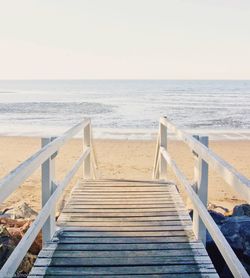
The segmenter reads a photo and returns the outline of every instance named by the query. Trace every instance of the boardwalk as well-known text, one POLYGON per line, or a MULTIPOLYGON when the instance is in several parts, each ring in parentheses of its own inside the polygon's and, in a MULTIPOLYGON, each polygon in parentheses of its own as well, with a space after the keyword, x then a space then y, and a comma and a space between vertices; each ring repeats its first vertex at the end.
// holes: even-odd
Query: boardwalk
POLYGON ((193 233, 191 220, 177 191, 175 185, 167 183, 160 183, 149 181, 132 181, 100 180, 79 183, 73 190, 70 198, 58 220, 59 230, 52 240, 40 253, 31 272, 30 277, 39 276, 60 277, 101 277, 105 276, 112 277, 146 277, 150 276, 159 277, 182 277, 186 275, 190 277, 218 277, 202 243, 196 240, 193 233))
POLYGON ((214 153, 208 146, 208 137, 188 134, 179 129, 164 116, 159 122, 159 133, 157 137, 155 158, 153 166, 152 181, 98 180, 99 170, 92 141, 92 131, 90 119, 86 119, 71 128, 58 138, 42 138, 42 148, 14 169, 0 181, 0 203, 4 202, 34 171, 41 167, 42 201, 42 208, 33 222, 0 270, 0 277, 8 278, 16 277, 16 271, 38 234, 42 230, 43 247, 29 276, 34 277, 176 277, 218 277, 204 247, 206 243, 206 235, 208 231, 234 277, 248 278, 249 275, 209 213, 207 209, 208 195, 208 171, 210 166, 233 189, 249 203, 250 199, 250 180, 238 172, 227 162, 214 153), (65 175, 61 181, 56 181, 55 168, 55 163, 58 151, 80 131, 83 135, 83 150, 74 164, 65 175), (175 133, 190 149, 194 157, 194 176, 192 181, 189 181, 168 152, 168 131, 175 133), (55 212, 55 207, 68 185, 82 165, 84 170, 83 181, 75 186, 68 202, 56 223, 55 212), (168 174, 168 168, 172 170, 194 206, 193 221, 189 217, 175 185, 167 182, 168 174))

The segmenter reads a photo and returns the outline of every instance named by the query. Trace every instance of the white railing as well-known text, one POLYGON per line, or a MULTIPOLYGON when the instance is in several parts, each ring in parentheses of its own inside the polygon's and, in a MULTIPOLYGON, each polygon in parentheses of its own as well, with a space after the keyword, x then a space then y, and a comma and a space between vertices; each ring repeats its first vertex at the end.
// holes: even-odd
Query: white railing
POLYGON ((193 222, 193 229, 197 239, 201 240, 205 246, 206 240, 206 231, 207 229, 221 253, 231 271, 235 277, 250 277, 239 260, 230 246, 222 233, 207 210, 208 171, 208 166, 215 171, 233 188, 238 192, 243 199, 250 201, 250 182, 247 178, 240 174, 228 163, 215 154, 212 150, 208 148, 208 137, 192 136, 184 132, 179 129, 165 117, 160 119, 156 150, 153 171, 153 179, 166 179, 167 173, 167 163, 171 168, 171 169, 184 187, 194 207, 193 222), (194 176, 194 181, 192 184, 180 170, 175 162, 170 156, 167 150, 167 136, 168 130, 175 133, 177 137, 185 142, 190 148, 192 150, 195 157, 194 176))
POLYGON ((86 119, 69 130, 60 137, 56 138, 42 138, 42 148, 12 171, 4 178, 0 182, 0 204, 39 167, 42 166, 42 208, 38 215, 12 253, 0 271, 0 277, 12 277, 41 229, 42 229, 43 246, 47 242, 51 240, 55 232, 56 223, 55 222, 55 218, 56 202, 62 194, 64 190, 81 166, 84 163, 84 178, 95 178, 97 166, 92 144, 91 127, 91 121, 86 119), (61 182, 56 183, 54 170, 55 162, 55 158, 59 149, 67 142, 75 136, 79 131, 84 131, 83 147, 83 151, 80 157, 61 182))

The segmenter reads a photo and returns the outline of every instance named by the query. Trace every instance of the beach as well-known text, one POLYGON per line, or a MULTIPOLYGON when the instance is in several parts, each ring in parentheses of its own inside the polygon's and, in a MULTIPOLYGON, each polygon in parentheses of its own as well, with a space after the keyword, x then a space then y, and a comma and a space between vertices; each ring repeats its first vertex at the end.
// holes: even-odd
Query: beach
MULTIPOLYGON (((151 140, 106 140, 96 139, 94 142, 99 170, 99 178, 106 179, 135 179, 150 180, 152 176, 152 170, 155 152, 155 146, 156 142, 151 140)), ((1 159, 0 164, 0 177, 3 177, 40 148, 41 139, 34 137, 10 137, 2 136, 0 140, 1 159)), ((240 172, 248 178, 250 177, 249 157, 250 155, 250 140, 220 140, 220 141, 210 141, 210 148, 222 158, 228 162, 240 172)), ((12 207, 21 202, 25 202, 31 206, 34 210, 39 211, 41 206, 40 194, 41 190, 40 173, 39 169, 1 205, 0 210, 12 207)), ((219 206, 222 206, 230 210, 236 205, 245 202, 215 173, 209 170, 209 203, 219 206)), ((82 149, 82 139, 73 139, 61 149, 56 158, 56 181, 61 181, 67 172, 79 156, 82 149)), ((169 152, 186 175, 191 182, 193 178, 193 155, 190 149, 182 142, 171 140, 168 145, 169 152)), ((64 195, 63 199, 67 200, 67 198, 73 185, 82 177, 82 168, 68 187, 64 195)), ((177 185, 186 204, 187 208, 191 208, 191 204, 187 199, 184 188, 177 182, 177 185)), ((169 180, 176 182, 175 176, 169 170, 168 175, 169 180)), ((60 202, 59 211, 64 202, 60 202)))

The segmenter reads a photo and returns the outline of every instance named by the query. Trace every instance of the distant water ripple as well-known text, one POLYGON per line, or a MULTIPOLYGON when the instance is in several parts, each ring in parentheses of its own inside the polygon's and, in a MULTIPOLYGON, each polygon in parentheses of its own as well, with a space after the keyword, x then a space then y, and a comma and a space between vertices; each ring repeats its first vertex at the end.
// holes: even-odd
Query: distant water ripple
POLYGON ((86 117, 92 117, 94 128, 99 131, 98 135, 111 134, 110 130, 116 128, 127 133, 128 130, 140 134, 139 130, 146 132, 157 128, 158 120, 161 115, 166 115, 181 127, 188 129, 231 130, 250 130, 250 81, 146 81, 133 80, 121 81, 104 81, 98 80, 88 81, 84 80, 68 81, 0 81, 0 126, 1 134, 42 135, 52 131, 58 133, 86 117))

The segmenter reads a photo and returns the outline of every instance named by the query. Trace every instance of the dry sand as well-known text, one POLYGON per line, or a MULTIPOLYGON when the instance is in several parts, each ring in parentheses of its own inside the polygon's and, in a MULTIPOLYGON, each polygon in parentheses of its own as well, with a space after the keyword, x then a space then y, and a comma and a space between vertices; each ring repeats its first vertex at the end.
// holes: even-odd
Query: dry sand
MULTIPOLYGON (((105 140, 94 140, 94 146, 96 151, 99 168, 100 178, 134 179, 151 179, 153 162, 155 149, 155 141, 105 140)), ((14 137, 0 137, 0 177, 3 177, 20 163, 40 148, 40 138, 14 137)), ((250 179, 250 169, 249 165, 250 149, 250 141, 212 141, 209 146, 219 155, 230 163, 241 173, 250 179)), ((40 179, 40 170, 37 170, 26 182, 17 189, 5 203, 1 205, 0 210, 4 207, 11 207, 15 204, 21 201, 25 201, 36 210, 40 210, 40 194, 41 190, 40 179)), ((216 173, 210 171, 209 178, 209 202, 218 205, 231 209, 236 205, 244 202, 234 191, 230 189, 216 173)), ((82 140, 74 139, 62 148, 59 153, 56 160, 56 180, 61 180, 64 176, 66 172, 73 164, 79 156, 82 146, 82 140)), ((171 141, 169 144, 169 149, 172 156, 191 181, 193 177, 193 157, 192 153, 185 144, 178 141, 171 141)), ((72 185, 82 176, 82 169, 81 169, 68 188, 66 194, 68 194, 72 185)), ((184 199, 188 207, 192 207, 190 203, 187 199, 182 186, 177 183, 184 199)), ((169 171, 169 180, 177 181, 173 174, 169 171)))

